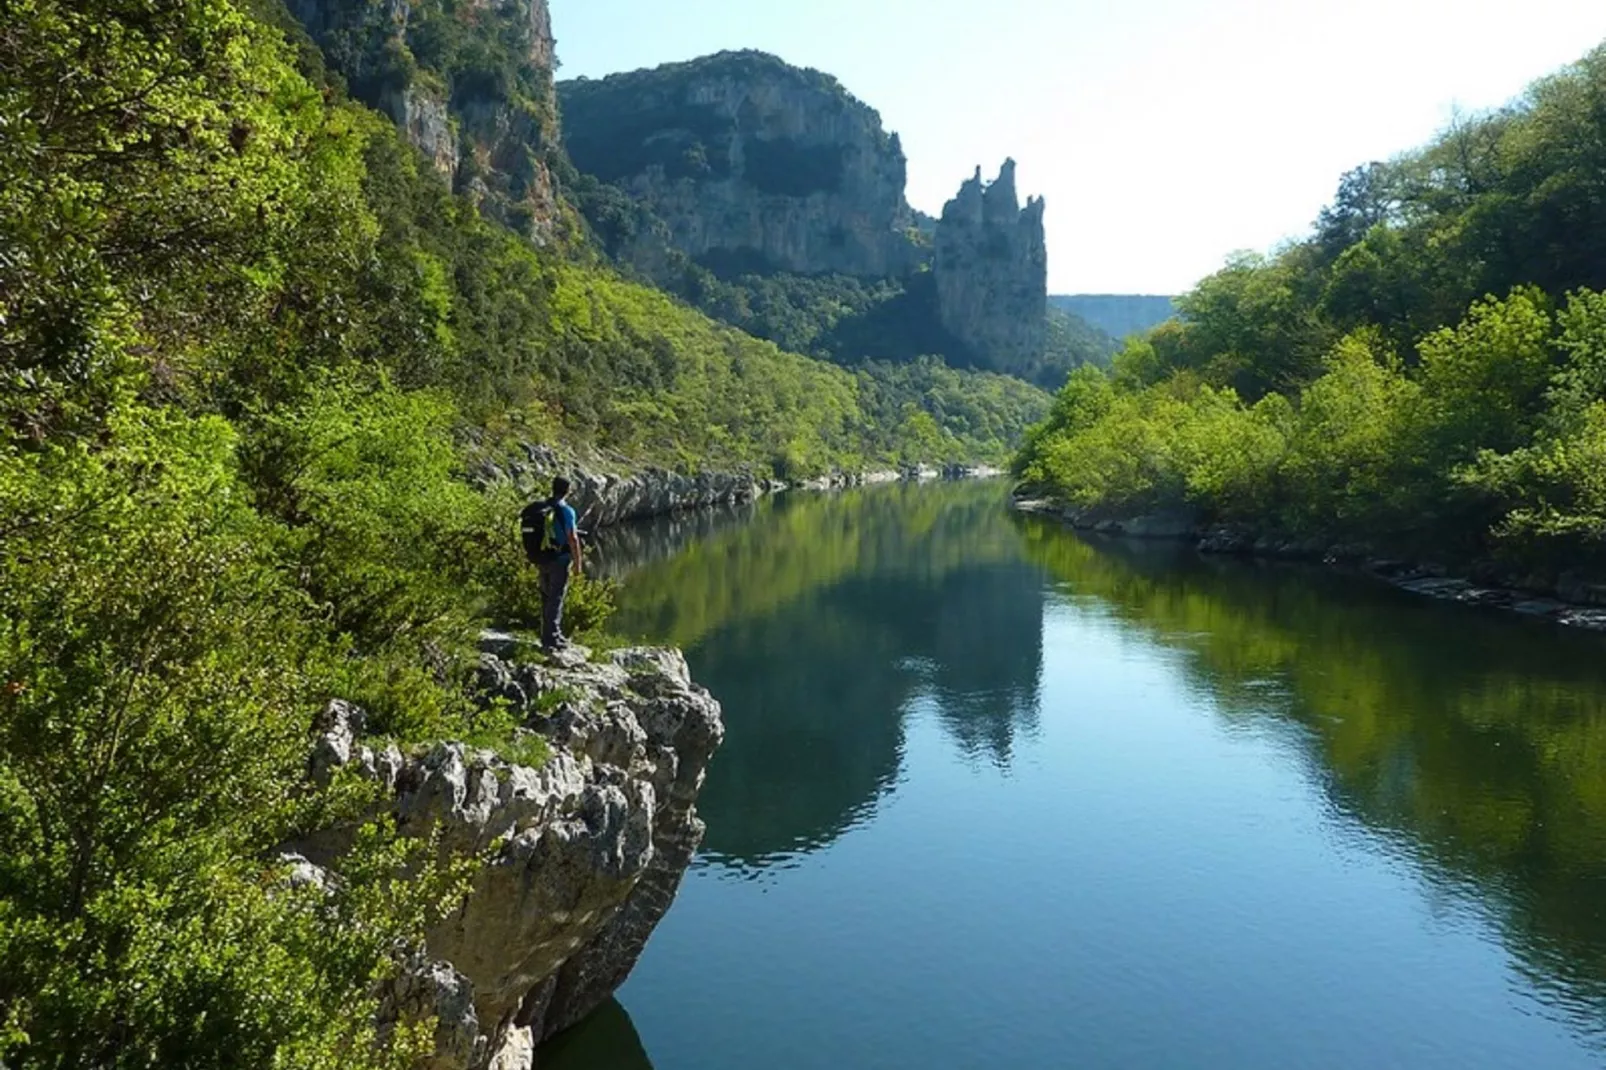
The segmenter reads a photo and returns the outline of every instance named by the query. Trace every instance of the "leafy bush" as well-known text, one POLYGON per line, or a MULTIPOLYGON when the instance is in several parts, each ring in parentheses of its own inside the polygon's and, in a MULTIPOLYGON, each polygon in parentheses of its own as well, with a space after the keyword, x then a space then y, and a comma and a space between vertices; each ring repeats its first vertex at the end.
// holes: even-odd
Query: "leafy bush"
POLYGON ((1018 472, 1087 506, 1121 510, 1192 499, 1220 516, 1240 516, 1264 525, 1378 537, 1435 554, 1505 555, 1541 573, 1599 567, 1603 515, 1596 479, 1600 404, 1606 401, 1606 254, 1601 242, 1606 201, 1606 47, 1534 86, 1514 104, 1484 116, 1457 120, 1430 145, 1386 163, 1372 163, 1347 174, 1309 239, 1288 245, 1271 258, 1241 255, 1178 301, 1180 317, 1127 344, 1115 360, 1110 384, 1074 375, 1047 424, 1032 435, 1017 460, 1018 472), (1188 446, 1193 435, 1218 443, 1235 470, 1243 459, 1211 425, 1233 426, 1239 416, 1216 414, 1223 387, 1272 405, 1259 429, 1246 472, 1264 471, 1250 495, 1225 483, 1188 446), (1286 427, 1285 451, 1269 470, 1274 428, 1286 427))
POLYGON ((1606 301, 1592 292, 1575 293, 1561 313, 1552 317, 1541 294, 1522 288, 1506 299, 1479 301, 1461 324, 1422 340, 1419 366, 1405 369, 1376 329, 1359 331, 1337 344, 1324 363, 1325 372, 1291 398, 1273 392, 1251 406, 1182 372, 1150 387, 1125 372, 1143 346, 1128 346, 1113 378, 1088 367, 1072 376, 1015 461, 1018 475, 1080 507, 1118 514, 1191 504, 1214 516, 1303 531, 1389 537, 1417 548, 1502 554, 1551 572, 1601 564, 1606 542, 1606 483, 1602 482, 1606 400, 1600 389, 1606 333, 1606 301))

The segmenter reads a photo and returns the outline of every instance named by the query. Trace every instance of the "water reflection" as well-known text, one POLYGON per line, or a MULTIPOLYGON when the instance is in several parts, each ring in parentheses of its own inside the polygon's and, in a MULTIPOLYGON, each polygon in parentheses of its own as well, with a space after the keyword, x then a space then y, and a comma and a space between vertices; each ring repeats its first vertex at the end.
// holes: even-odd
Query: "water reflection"
POLYGON ((1113 541, 1084 541, 1036 520, 1020 522, 1030 553, 1079 598, 1185 654, 1182 668, 1214 701, 1221 715, 1249 727, 1266 717, 1303 726, 1312 776, 1339 807, 1414 859, 1425 879, 1457 899, 1469 886, 1528 976, 1583 1033, 1606 1037, 1606 819, 1606 643, 1544 624, 1452 607, 1318 570, 1203 559, 1169 547, 1113 541))
POLYGON ((1041 645, 1041 577, 1037 570, 1019 565, 957 569, 945 576, 929 573, 924 581, 856 580, 813 593, 769 616, 715 631, 689 652, 698 677, 723 701, 729 730, 718 761, 711 766, 699 809, 720 819, 711 821, 705 849, 716 861, 759 866, 826 845, 872 813, 875 800, 893 788, 899 771, 904 712, 915 694, 932 691, 943 723, 963 751, 1007 765, 1016 733, 1035 724, 1041 645))
MULTIPOLYGON (((1003 508, 1003 488, 995 484, 946 489, 939 497, 922 488, 888 487, 759 504, 746 524, 717 531, 671 558, 619 566, 628 579, 621 616, 624 629, 684 643, 697 675, 724 703, 729 733, 700 799, 701 812, 711 817, 704 858, 722 865, 763 868, 823 847, 873 813, 875 802, 897 784, 905 712, 916 695, 931 694, 943 723, 964 753, 1007 766, 1016 734, 1035 725, 1041 653, 1042 573, 1020 557, 1020 540, 1003 508)), ((638 545, 670 542, 680 533, 661 524, 654 531, 632 533, 638 545)))
POLYGON ((618 1001, 610 999, 582 1023, 555 1038, 537 1052, 532 1070, 560 1070, 565 1067, 577 1070, 652 1070, 652 1064, 628 1013, 618 1001))
MULTIPOLYGON (((1043 649, 1045 608, 1148 650, 1163 649, 1155 673, 1189 684, 1187 707, 1245 734, 1291 742, 1286 751, 1337 818, 1331 826, 1367 852, 1406 859, 1432 900, 1475 904, 1478 923, 1508 948, 1522 988, 1585 1037, 1601 1042, 1606 981, 1606 642, 1518 619, 1448 607, 1320 570, 1205 559, 1179 546, 1082 539, 1058 526, 1007 514, 999 485, 873 488, 834 496, 792 498, 661 524, 616 541, 608 566, 627 578, 620 622, 627 632, 687 647, 696 674, 725 702, 729 731, 699 804, 709 826, 704 863, 724 873, 771 873, 868 822, 909 771, 904 739, 916 713, 940 724, 945 741, 979 769, 1010 768, 1039 731, 1040 677, 1064 652, 1043 649)), ((1158 821, 1168 820, 1166 797, 1143 800, 1158 821)), ((646 1065, 640 1061, 566 1061, 564 1065, 646 1065)), ((1218 907, 1200 890, 1202 919, 1218 907)), ((1334 940, 1333 933, 1311 933, 1312 946, 1334 940)))

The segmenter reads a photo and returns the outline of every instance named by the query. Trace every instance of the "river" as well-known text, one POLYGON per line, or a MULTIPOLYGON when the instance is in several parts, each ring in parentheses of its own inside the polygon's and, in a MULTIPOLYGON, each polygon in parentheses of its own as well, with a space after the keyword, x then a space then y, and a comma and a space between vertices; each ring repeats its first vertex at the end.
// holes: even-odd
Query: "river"
POLYGON ((601 558, 625 583, 618 625, 624 633, 685 648, 695 675, 724 702, 728 733, 698 806, 710 829, 700 858, 618 1002, 540 1053, 541 1070, 1081 1068, 1606 1068, 1606 640, 1488 611, 1441 605, 1374 582, 1314 568, 1206 559, 1181 546, 1096 540, 1008 511, 1002 483, 964 483, 797 496, 668 520, 609 536, 601 558))

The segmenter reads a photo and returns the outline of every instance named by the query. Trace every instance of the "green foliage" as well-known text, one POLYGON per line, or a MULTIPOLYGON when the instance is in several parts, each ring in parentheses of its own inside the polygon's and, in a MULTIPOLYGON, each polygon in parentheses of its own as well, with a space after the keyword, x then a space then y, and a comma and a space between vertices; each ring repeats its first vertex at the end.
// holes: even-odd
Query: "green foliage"
POLYGON ((1593 472, 1599 456, 1599 406, 1606 398, 1606 277, 1606 179, 1606 49, 1598 49, 1577 64, 1535 85, 1518 103, 1484 117, 1456 120, 1434 143, 1414 153, 1348 173, 1310 238, 1267 258, 1240 255, 1177 302, 1181 317, 1128 344, 1115 359, 1105 412, 1089 418, 1075 407, 1091 387, 1075 380, 1017 460, 1017 471, 1085 506, 1119 511, 1189 501, 1216 515, 1277 527, 1379 537, 1431 554, 1497 555, 1519 560, 1540 573, 1602 568, 1602 506, 1593 472), (1252 496, 1199 472, 1188 445, 1221 400, 1220 387, 1282 407, 1287 418, 1270 413, 1253 452, 1270 466, 1252 496), (1275 428, 1282 428, 1281 455, 1273 459, 1275 428))
POLYGON ((1469 459, 1481 448, 1504 453, 1528 441, 1534 432, 1543 397, 1556 363, 1552 337, 1552 320, 1544 294, 1524 288, 1503 301, 1483 300, 1473 306, 1463 324, 1434 333, 1420 342, 1420 377, 1429 410, 1426 416, 1434 431, 1429 446, 1438 462, 1452 464, 1469 459))
POLYGON ((1392 538, 1422 551, 1494 552, 1552 572, 1572 567, 1599 567, 1606 547, 1606 485, 1601 482, 1606 403, 1598 388, 1606 307, 1598 294, 1580 292, 1554 317, 1539 292, 1521 288, 1508 298, 1476 303, 1463 323, 1422 340, 1418 367, 1405 369, 1376 328, 1357 332, 1334 346, 1320 376, 1291 398, 1273 392, 1251 407, 1185 373, 1148 387, 1127 369, 1143 360, 1143 343, 1127 347, 1114 378, 1083 368, 1063 387, 1045 424, 1033 431, 1015 463, 1021 478, 1085 509, 1120 515, 1190 504, 1213 516, 1293 530, 1392 538))
POLYGON ((891 458, 908 463, 984 461, 998 463, 1007 459, 1011 448, 1046 411, 1050 400, 1045 393, 1013 377, 983 372, 958 371, 929 356, 907 364, 867 363, 857 370, 858 395, 867 425, 864 431, 878 458, 891 458))
POLYGON ((339 796, 308 796, 301 788, 310 719, 339 655, 269 553, 269 524, 252 510, 234 464, 235 435, 226 422, 123 401, 106 414, 98 442, 66 438, 30 448, 8 441, 0 455, 0 681, 0 1002, 9 1014, 0 1056, 15 1066, 76 1065, 404 1065, 415 1050, 410 1036, 380 1046, 374 1033, 372 983, 393 968, 397 942, 417 941, 442 887, 400 878, 421 859, 377 828, 365 836, 342 887, 331 897, 291 889, 263 850, 338 814, 339 796))
MULTIPOLYGON (((406 1066, 428 1045, 431 1023, 378 1034, 376 988, 462 888, 462 868, 386 827, 363 828, 327 891, 291 882, 278 853, 310 830, 355 823, 370 799, 355 781, 314 792, 305 781, 310 724, 331 696, 367 706, 372 730, 410 744, 464 738, 536 763, 544 750, 503 708, 480 709, 469 693, 478 628, 531 618, 534 602, 516 540, 517 500, 469 480, 467 457, 507 436, 580 439, 647 458, 806 472, 908 452, 895 427, 879 428, 860 402, 880 380, 791 354, 716 323, 658 293, 536 249, 457 199, 384 120, 296 73, 319 65, 281 39, 282 10, 246 14, 226 0, 31 0, 10 6, 0 34, 0 580, 0 1062, 8 1066, 406 1066)), ((356 23, 325 27, 332 65, 368 93, 400 87, 497 98, 524 129, 542 119, 516 11, 415 3, 405 42, 376 8, 346 8, 356 23)), ((975 429, 975 448, 999 448, 1009 418, 987 425, 990 405, 1022 402, 1004 391, 967 407, 936 374, 910 385, 943 428, 975 429)), ((572 625, 587 635, 606 625, 613 588, 581 582, 569 602, 572 625)))
POLYGON ((1344 339, 1327 359, 1326 372, 1302 393, 1281 475, 1289 501, 1287 521, 1299 529, 1331 526, 1344 530, 1398 527, 1410 513, 1423 471, 1424 461, 1412 446, 1421 399, 1421 385, 1405 376, 1398 362, 1374 336, 1361 333, 1344 339))
POLYGON ((1152 339, 1165 367, 1195 371, 1212 383, 1232 387, 1250 399, 1307 381, 1319 367, 1322 355, 1333 339, 1331 330, 1311 311, 1308 290, 1311 283, 1296 249, 1270 263, 1252 254, 1241 255, 1177 302, 1182 319, 1168 332, 1157 332, 1152 339))

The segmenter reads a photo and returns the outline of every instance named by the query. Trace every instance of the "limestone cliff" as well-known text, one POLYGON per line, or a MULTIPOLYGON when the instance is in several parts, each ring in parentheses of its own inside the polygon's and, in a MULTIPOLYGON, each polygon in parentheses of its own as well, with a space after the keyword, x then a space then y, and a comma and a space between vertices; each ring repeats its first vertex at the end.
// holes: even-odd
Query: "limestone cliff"
POLYGON ((942 325, 965 345, 977 363, 992 370, 1007 371, 1028 367, 1043 353, 1046 337, 1047 303, 1047 257, 1043 223, 1044 201, 1034 198, 1021 208, 1016 189, 1014 160, 1006 160, 997 180, 984 186, 980 168, 947 205, 935 229, 933 270, 942 325))
POLYGON ((762 269, 877 277, 902 273, 913 261, 908 230, 915 220, 904 199, 906 162, 897 137, 884 131, 879 115, 826 75, 793 67, 761 52, 734 52, 652 70, 563 83, 559 88, 568 151, 577 169, 623 190, 665 225, 671 245, 698 261, 740 260, 762 269))
POLYGON ((548 0, 380 0, 287 0, 290 11, 319 47, 330 70, 344 79, 353 96, 387 114, 457 192, 469 197, 488 214, 541 244, 551 240, 563 230, 565 211, 553 175, 562 162, 553 74, 555 50, 548 0))
MULTIPOLYGON (((530 1070, 536 1044, 578 1021, 605 1001, 631 972, 651 932, 669 907, 704 833, 694 807, 707 764, 724 735, 718 703, 691 680, 684 658, 673 650, 621 650, 596 663, 578 649, 552 658, 520 659, 521 644, 509 636, 486 635, 478 683, 485 698, 506 701, 549 746, 552 754, 539 769, 509 763, 494 753, 448 742, 409 758, 391 745, 376 749, 363 743, 361 712, 334 702, 323 718, 310 765, 312 778, 326 783, 337 768, 350 766, 377 785, 403 833, 435 838, 444 856, 483 858, 467 899, 428 934, 426 947, 381 994, 385 1022, 437 1020, 432 1070, 530 1070)), ((291 848, 298 879, 322 885, 336 880, 348 830, 335 829, 291 848)))
POLYGON ((1013 161, 990 187, 976 174, 938 221, 913 210, 905 197, 906 163, 898 137, 883 128, 879 115, 834 79, 758 52, 738 52, 593 80, 582 79, 558 85, 566 149, 581 176, 576 201, 609 254, 634 272, 746 331, 827 359, 851 364, 864 359, 907 361, 929 355, 1057 386, 1072 366, 1105 356, 1098 345, 1057 344, 1076 332, 1049 332, 1041 199, 1021 208, 1016 197, 1013 161))

